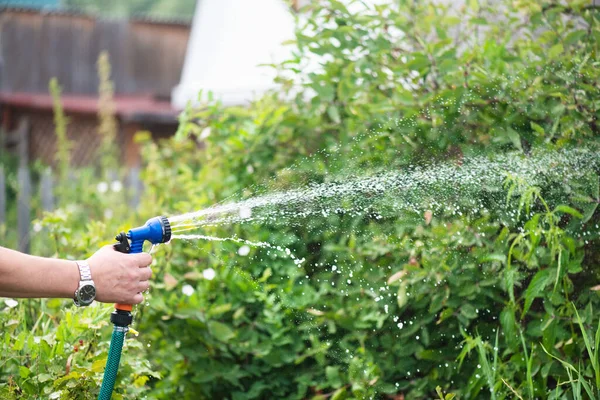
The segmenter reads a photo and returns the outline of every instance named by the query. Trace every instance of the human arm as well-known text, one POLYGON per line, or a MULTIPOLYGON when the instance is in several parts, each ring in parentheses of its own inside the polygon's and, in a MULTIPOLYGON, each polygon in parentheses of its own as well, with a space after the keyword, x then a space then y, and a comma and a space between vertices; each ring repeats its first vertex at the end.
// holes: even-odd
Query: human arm
MULTIPOLYGON (((12 250, 0 247, 0 297, 9 297, 30 298, 34 297, 55 298, 72 298, 80 280, 78 267, 74 261, 40 257, 28 255, 12 250)), ((148 266, 152 260, 151 256, 145 253, 135 254, 123 254, 116 251, 110 246, 105 246, 87 260, 90 266, 97 293, 96 300, 109 303, 116 302, 126 304, 137 304, 143 301, 142 291, 148 290, 151 271, 148 266)))

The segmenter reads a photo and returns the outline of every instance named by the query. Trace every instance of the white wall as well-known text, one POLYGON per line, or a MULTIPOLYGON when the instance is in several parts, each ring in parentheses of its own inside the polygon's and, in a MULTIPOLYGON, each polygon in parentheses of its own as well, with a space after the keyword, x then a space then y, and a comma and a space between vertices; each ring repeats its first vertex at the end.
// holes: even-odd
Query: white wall
POLYGON ((180 84, 173 91, 173 105, 178 108, 183 108, 188 100, 195 101, 200 90, 211 91, 227 105, 242 104, 252 99, 255 94, 261 93, 273 86, 274 71, 267 67, 259 67, 259 64, 279 62, 288 58, 290 48, 280 44, 293 38, 294 21, 285 2, 278 0, 198 0, 180 84))

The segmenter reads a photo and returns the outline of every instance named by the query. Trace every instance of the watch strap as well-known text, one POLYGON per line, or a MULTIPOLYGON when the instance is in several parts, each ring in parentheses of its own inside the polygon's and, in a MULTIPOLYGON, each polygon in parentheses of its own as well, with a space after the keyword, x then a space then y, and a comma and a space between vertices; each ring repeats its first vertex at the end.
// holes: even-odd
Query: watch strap
POLYGON ((78 260, 76 262, 78 266, 80 275, 80 280, 83 281, 88 281, 92 280, 91 270, 89 264, 84 260, 78 260))

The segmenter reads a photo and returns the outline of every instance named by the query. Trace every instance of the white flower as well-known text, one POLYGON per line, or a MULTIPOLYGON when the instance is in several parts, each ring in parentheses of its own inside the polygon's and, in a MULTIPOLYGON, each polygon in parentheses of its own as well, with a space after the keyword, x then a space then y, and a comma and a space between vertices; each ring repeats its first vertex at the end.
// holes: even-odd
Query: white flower
POLYGON ((250 251, 250 247, 246 245, 242 245, 238 250, 238 254, 241 256, 246 256, 248 255, 250 251))
POLYGON ((121 192, 121 191, 123 188, 123 186, 121 182, 117 180, 116 180, 111 183, 111 190, 116 193, 121 192))
POLYGON ((34 232, 39 232, 42 230, 42 226, 41 223, 37 222, 33 225, 33 228, 34 232))
POLYGON ((19 302, 11 298, 8 298, 4 300, 5 304, 10 308, 13 308, 17 306, 19 302))
POLYGON ((199 139, 205 139, 210 136, 211 132, 211 128, 209 127, 207 127, 203 129, 199 137, 201 138, 199 139))
POLYGON ((252 213, 252 209, 248 207, 243 207, 245 206, 241 207, 240 206, 239 213, 240 217, 244 219, 247 219, 251 217, 252 213))
POLYGON ((104 217, 105 219, 109 219, 113 217, 113 213, 112 209, 106 209, 104 212, 104 217))
POLYGON ((211 268, 210 268, 203 270, 203 277, 208 280, 212 280, 215 278, 216 274, 215 270, 211 268))
POLYGON ((108 183, 106 182, 101 182, 97 184, 97 189, 99 193, 106 193, 108 190, 108 183))
POLYGON ((187 284, 182 287, 182 293, 188 296, 191 296, 195 291, 195 290, 191 285, 187 284))
POLYGON ((247 168, 247 172, 250 174, 252 174, 254 171, 254 169, 252 165, 250 164, 248 164, 246 170, 247 168))

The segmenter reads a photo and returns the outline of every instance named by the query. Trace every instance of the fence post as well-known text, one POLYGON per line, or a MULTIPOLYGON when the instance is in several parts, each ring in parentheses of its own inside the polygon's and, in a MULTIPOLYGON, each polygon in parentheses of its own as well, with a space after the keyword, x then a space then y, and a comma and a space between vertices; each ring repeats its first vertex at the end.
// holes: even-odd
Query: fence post
POLYGON ((29 253, 30 247, 31 204, 31 183, 30 174, 28 166, 29 156, 29 120, 26 118, 22 118, 19 123, 17 134, 18 141, 19 163, 18 173, 17 177, 18 181, 17 208, 17 218, 18 250, 25 253, 29 253))
MULTIPOLYGON (((0 165, 0 238, 4 243, 6 228, 6 211, 7 207, 6 192, 6 183, 4 167, 3 165, 0 165)), ((6 142, 6 133, 3 126, 0 129, 0 162, 4 162, 6 142)))
POLYGON ((140 202, 141 196, 143 189, 142 183, 140 179, 140 167, 133 167, 128 170, 128 180, 129 204, 133 209, 136 209, 140 202))
POLYGON ((18 218, 18 250, 25 253, 29 253, 30 246, 31 200, 31 183, 29 169, 27 166, 19 166, 18 171, 18 177, 19 189, 17 198, 18 200, 17 208, 18 218))
POLYGON ((4 169, 3 165, 0 165, 0 237, 3 237, 3 232, 4 228, 3 227, 6 222, 6 201, 5 180, 4 169))
POLYGON ((52 170, 48 166, 43 172, 41 177, 39 189, 39 193, 41 201, 42 209, 45 211, 54 211, 53 181, 52 170))

